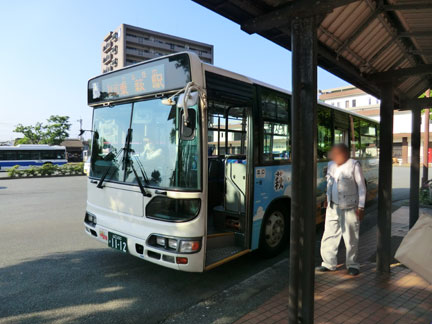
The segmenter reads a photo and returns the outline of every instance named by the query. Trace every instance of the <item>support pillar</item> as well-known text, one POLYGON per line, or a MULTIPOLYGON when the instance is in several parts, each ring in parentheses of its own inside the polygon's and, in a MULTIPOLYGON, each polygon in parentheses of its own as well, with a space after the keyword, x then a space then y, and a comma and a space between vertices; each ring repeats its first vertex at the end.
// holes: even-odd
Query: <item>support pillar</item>
POLYGON ((294 18, 291 25, 292 59, 292 188, 291 213, 290 256, 289 291, 289 324, 299 323, 308 324, 313 323, 314 315, 314 289, 315 263, 314 252, 315 248, 316 184, 316 104, 317 82, 317 34, 315 17, 294 18))
POLYGON ((421 110, 415 107, 412 111, 412 123, 411 146, 411 156, 410 179, 410 197, 409 220, 409 229, 413 226, 417 220, 419 216, 419 198, 420 176, 420 148, 421 134, 420 130, 421 126, 421 110))
POLYGON ((391 225, 392 203, 392 157, 393 135, 393 86, 391 82, 382 84, 381 89, 380 124, 379 142, 380 148, 378 198, 377 242, 377 271, 383 273, 390 273, 391 251, 391 225))
POLYGON ((409 161, 408 160, 408 139, 407 137, 403 137, 402 140, 402 146, 401 150, 402 160, 402 164, 406 165, 409 161))
MULTIPOLYGON (((429 129, 430 109, 428 108, 424 110, 424 121, 425 119, 424 132, 423 153, 423 169, 422 184, 426 183, 428 180, 428 162, 429 153, 428 155, 429 147, 429 129)), ((426 97, 430 97, 430 90, 429 88, 426 92, 426 97)))

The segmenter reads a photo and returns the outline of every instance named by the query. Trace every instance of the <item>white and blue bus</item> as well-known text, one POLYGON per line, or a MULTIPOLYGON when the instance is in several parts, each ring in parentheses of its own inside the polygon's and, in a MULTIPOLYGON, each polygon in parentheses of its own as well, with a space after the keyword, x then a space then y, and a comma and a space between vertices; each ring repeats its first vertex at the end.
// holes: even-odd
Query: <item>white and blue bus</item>
MULTIPOLYGON (((291 188, 291 94, 285 90, 203 63, 194 53, 177 53, 134 65, 93 78, 88 83, 88 103, 93 109, 93 132, 87 207, 84 224, 87 233, 107 246, 157 264, 179 270, 197 272, 208 270, 254 250, 261 249, 266 255, 274 255, 282 251, 288 242, 291 188)), ((375 196, 377 189, 378 167, 378 124, 373 120, 319 102, 317 109, 318 120, 317 133, 317 223, 323 222, 326 184, 327 153, 334 143, 346 143, 351 149, 352 156, 362 162, 366 180, 369 200, 375 196)))
POLYGON ((32 166, 41 166, 45 164, 49 164, 62 165, 67 163, 66 154, 66 150, 64 146, 54 146, 34 144, 22 144, 15 146, 0 146, 0 171, 6 171, 10 168, 16 165, 19 165, 19 169, 26 169, 32 166))

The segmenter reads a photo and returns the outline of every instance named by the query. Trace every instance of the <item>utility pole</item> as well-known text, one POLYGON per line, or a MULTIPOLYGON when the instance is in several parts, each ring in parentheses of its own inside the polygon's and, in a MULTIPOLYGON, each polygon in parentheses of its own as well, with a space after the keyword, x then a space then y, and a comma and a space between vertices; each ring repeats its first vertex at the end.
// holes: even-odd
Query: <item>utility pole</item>
MULTIPOLYGON (((78 120, 76 121, 80 123, 80 131, 82 128, 83 119, 81 118, 78 120)), ((79 137, 80 140, 83 141, 83 138, 82 133, 79 137)))
MULTIPOLYGON (((424 110, 424 133, 423 154, 423 170, 422 185, 428 181, 428 161, 429 139, 429 129, 430 109, 428 108, 424 110)), ((429 88, 426 92, 426 97, 429 98, 430 96, 430 90, 429 88)))

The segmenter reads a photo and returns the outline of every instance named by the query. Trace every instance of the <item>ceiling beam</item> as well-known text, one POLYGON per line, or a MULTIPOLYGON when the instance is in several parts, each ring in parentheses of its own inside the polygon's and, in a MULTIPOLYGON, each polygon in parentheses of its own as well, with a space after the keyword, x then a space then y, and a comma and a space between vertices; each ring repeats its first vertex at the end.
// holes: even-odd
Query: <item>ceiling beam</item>
POLYGON ((428 30, 430 31, 423 31, 405 32, 401 32, 397 35, 402 38, 417 37, 432 37, 432 30, 428 30))
POLYGON ((293 18, 327 14, 333 11, 333 9, 359 0, 295 0, 286 5, 277 8, 262 15, 253 18, 241 24, 241 29, 250 34, 257 33, 287 25, 288 25, 293 18))
MULTIPOLYGON (((400 21, 394 18, 392 13, 382 11, 383 13, 382 15, 378 15, 377 18, 392 37, 397 34, 397 31, 401 31, 400 21)), ((407 47, 405 43, 402 39, 397 39, 395 42, 403 54, 408 60, 410 62, 414 65, 421 64, 416 56, 411 54, 407 52, 407 47)), ((369 0, 367 2, 370 8, 373 9, 374 7, 373 3, 369 0)), ((379 6, 381 11, 383 6, 380 2, 379 6)))
POLYGON ((370 74, 366 77, 370 80, 372 80, 375 82, 379 82, 396 80, 402 78, 427 74, 432 74, 432 64, 423 64, 413 67, 400 69, 381 72, 370 74))
POLYGON ((432 54, 432 50, 421 50, 415 49, 411 49, 410 48, 409 53, 416 55, 418 55, 431 56, 432 54))
POLYGON ((417 98, 413 99, 408 99, 402 100, 400 101, 399 110, 406 110, 419 109, 423 109, 432 107, 432 98, 417 98))
POLYGON ((410 3, 402 4, 384 5, 382 10, 387 11, 414 10, 432 9, 432 4, 431 2, 427 3, 423 2, 423 3, 418 2, 420 3, 410 3))

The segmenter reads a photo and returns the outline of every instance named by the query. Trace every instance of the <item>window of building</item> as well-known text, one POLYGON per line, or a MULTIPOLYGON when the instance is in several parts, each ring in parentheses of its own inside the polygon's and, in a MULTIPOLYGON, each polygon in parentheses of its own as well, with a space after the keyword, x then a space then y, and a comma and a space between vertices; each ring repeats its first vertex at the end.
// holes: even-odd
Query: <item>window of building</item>
POLYGON ((346 100, 345 103, 345 108, 349 108, 349 100, 346 100))
POLYGON ((356 99, 353 99, 352 102, 352 107, 356 107, 356 99))
POLYGON ((371 105, 372 100, 369 96, 368 100, 368 104, 371 105))

